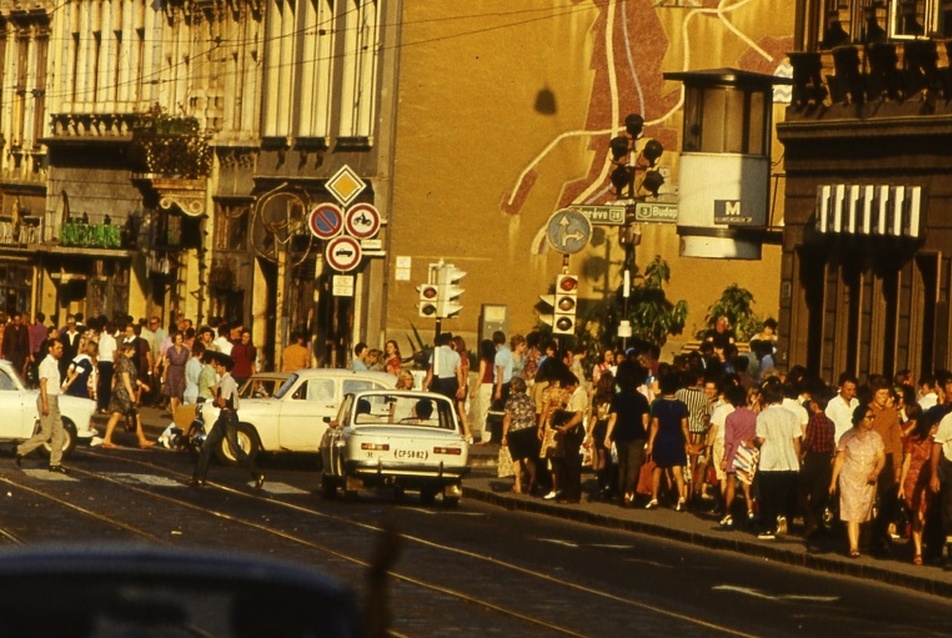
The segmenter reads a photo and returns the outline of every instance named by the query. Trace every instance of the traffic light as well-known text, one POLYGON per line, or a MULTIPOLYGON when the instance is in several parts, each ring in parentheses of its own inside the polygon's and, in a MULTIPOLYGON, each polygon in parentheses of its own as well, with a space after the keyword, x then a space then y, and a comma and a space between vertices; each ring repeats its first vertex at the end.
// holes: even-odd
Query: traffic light
POLYGON ((438 304, 437 315, 442 318, 452 317, 458 314, 462 308, 460 297, 464 291, 458 283, 467 273, 460 270, 453 264, 443 264, 439 271, 438 280, 438 304))
POLYGON ((436 318, 438 310, 438 285, 429 283, 417 286, 417 290, 419 294, 418 309, 418 313, 420 317, 436 318))
POLYGON ((579 280, 577 276, 569 274, 562 274, 557 277, 555 288, 553 334, 575 334, 577 302, 579 280))

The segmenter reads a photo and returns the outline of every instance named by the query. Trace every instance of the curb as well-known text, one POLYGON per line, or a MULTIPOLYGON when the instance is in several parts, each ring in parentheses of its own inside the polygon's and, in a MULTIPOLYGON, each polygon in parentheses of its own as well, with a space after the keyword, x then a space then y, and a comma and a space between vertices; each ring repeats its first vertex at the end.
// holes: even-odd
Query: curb
MULTIPOLYGON (((463 492, 464 497, 510 510, 537 514, 605 528, 616 529, 687 543, 716 550, 737 552, 747 556, 761 558, 825 573, 876 581, 890 585, 947 598, 952 597, 952 583, 893 570, 864 562, 870 560, 867 556, 860 561, 787 550, 783 548, 750 541, 726 531, 723 536, 695 532, 609 516, 566 505, 552 504, 534 499, 506 496, 495 492, 464 485, 463 492)), ((935 567, 918 567, 930 573, 935 567)))

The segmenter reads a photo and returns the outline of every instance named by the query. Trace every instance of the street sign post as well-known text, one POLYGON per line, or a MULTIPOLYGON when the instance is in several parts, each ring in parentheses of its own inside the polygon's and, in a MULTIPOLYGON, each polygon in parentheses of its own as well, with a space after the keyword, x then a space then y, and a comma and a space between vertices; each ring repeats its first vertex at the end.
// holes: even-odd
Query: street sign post
POLYGON ((344 224, 347 233, 352 236, 358 239, 368 239, 374 237, 380 229, 381 222, 380 215, 376 207, 370 204, 364 203, 359 203, 350 207, 346 212, 344 224))
POLYGON ((592 224, 584 214, 576 210, 570 209, 560 209, 553 214, 548 221, 546 237, 549 244, 553 249, 564 254, 573 254, 582 251, 590 240, 592 232, 592 224))
POLYGON ((627 207, 623 205, 591 205, 587 206, 577 205, 572 205, 571 209, 579 211, 589 219, 592 225, 617 226, 623 226, 626 222, 626 215, 627 207))
POLYGON ((308 227, 312 235, 320 239, 329 239, 339 234, 343 225, 343 213, 338 205, 331 203, 322 203, 315 206, 308 215, 308 227))
POLYGON ((360 262, 362 258, 362 250, 359 242, 355 239, 346 235, 341 235, 330 240, 327 244, 325 251, 325 255, 327 262, 331 267, 340 272, 347 272, 354 269, 360 262))

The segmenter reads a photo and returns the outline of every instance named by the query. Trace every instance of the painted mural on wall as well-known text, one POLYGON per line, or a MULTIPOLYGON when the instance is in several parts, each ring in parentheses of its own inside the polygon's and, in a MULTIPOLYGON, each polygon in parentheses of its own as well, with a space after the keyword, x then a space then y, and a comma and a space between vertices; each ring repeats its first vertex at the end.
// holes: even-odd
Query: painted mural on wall
MULTIPOLYGON (((612 169, 609 140, 624 130, 624 118, 630 113, 640 113, 645 121, 643 140, 656 139, 666 148, 661 164, 667 181, 660 191, 673 199, 677 189, 676 159, 680 141, 680 112, 684 98, 679 84, 662 80, 663 72, 729 67, 758 73, 791 76, 786 56, 792 44, 792 3, 758 0, 686 2, 619 0, 599 4, 599 14, 590 32, 594 43, 591 63, 595 76, 584 129, 559 132, 543 149, 527 149, 526 163, 499 205, 503 212, 515 215, 521 213, 538 178, 560 145, 571 140, 586 139, 592 158, 587 175, 565 183, 552 206, 552 211, 571 204, 604 204, 617 198, 608 175, 612 169)), ((544 218, 532 243, 533 253, 546 252, 544 218)), ((540 90, 535 110, 554 109, 554 97, 540 90)), ((775 100, 789 101, 789 89, 781 88, 775 100)))

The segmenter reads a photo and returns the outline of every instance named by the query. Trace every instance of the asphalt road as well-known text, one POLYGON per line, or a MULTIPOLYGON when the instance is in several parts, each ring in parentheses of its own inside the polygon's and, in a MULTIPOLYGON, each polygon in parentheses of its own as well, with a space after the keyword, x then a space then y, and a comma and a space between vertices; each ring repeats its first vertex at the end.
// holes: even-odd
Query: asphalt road
POLYGON ((459 508, 423 507, 412 492, 400 497, 388 492, 366 494, 354 501, 324 501, 319 495, 319 478, 309 457, 261 459, 268 481, 260 494, 251 489, 250 477, 240 469, 211 466, 210 485, 199 490, 185 486, 193 461, 187 454, 163 451, 79 449, 69 461, 70 474, 65 477, 47 472, 42 458, 28 458, 19 470, 8 456, 0 456, 0 495, 4 495, 0 541, 9 544, 78 543, 89 544, 140 543, 249 552, 311 566, 359 590, 363 590, 367 563, 383 527, 393 526, 401 533, 400 552, 390 580, 394 634, 409 636, 482 636, 490 633, 517 636, 741 635, 778 636, 839 634, 845 636, 948 635, 951 601, 852 578, 831 576, 760 559, 634 534, 501 509, 465 499, 459 508))

